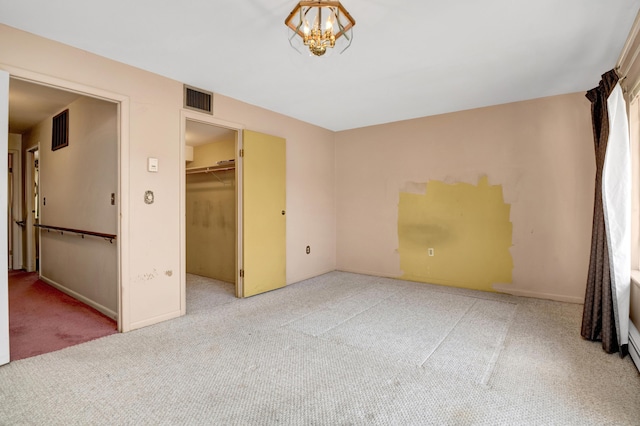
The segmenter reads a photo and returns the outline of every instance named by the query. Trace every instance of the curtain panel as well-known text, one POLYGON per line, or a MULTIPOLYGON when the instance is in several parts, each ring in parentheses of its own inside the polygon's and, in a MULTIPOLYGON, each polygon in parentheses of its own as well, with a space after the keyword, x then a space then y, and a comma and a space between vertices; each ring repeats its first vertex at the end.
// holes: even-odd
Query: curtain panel
POLYGON ((592 121, 595 148, 596 176, 591 249, 581 333, 584 338, 595 341, 601 341, 603 349, 608 353, 620 352, 623 357, 627 353, 629 318, 631 206, 631 172, 628 121, 625 103, 615 70, 611 70, 603 75, 599 86, 587 92, 586 96, 591 101, 592 121))

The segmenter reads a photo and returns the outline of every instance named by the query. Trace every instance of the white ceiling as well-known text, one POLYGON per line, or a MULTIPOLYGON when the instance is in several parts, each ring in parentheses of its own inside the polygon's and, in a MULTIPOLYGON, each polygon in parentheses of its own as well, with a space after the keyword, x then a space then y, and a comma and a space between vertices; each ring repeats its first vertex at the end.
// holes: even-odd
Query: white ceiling
POLYGON ((0 22, 199 87, 253 104, 335 131, 443 113, 565 93, 585 91, 597 85, 600 75, 614 66, 640 6, 640 0, 482 0, 437 1, 433 0, 346 0, 342 2, 356 20, 353 44, 344 54, 318 58, 298 54, 289 45, 284 20, 296 3, 291 0, 193 0, 186 2, 163 0, 111 0, 107 2, 31 0, 0 0, 0 22))

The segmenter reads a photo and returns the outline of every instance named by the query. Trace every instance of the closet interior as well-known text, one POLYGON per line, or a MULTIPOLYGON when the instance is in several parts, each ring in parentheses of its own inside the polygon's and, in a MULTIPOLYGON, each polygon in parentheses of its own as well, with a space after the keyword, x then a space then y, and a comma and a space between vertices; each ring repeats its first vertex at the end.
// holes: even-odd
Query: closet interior
POLYGON ((185 137, 186 143, 186 273, 202 276, 229 283, 236 284, 236 222, 237 218, 236 205, 236 161, 237 131, 205 123, 187 120, 185 137))

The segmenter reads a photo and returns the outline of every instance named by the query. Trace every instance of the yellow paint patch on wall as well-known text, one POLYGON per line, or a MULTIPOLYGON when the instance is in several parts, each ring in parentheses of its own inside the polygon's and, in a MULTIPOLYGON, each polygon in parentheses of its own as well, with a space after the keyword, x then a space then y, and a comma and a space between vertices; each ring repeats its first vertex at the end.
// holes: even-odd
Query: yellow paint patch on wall
POLYGON ((486 175, 480 179, 478 185, 463 183, 449 184, 438 181, 428 181, 425 194, 400 192, 398 227, 400 266, 403 272, 401 279, 488 291, 493 291, 493 283, 511 283, 513 262, 509 249, 512 244, 512 225, 510 221, 510 205, 504 202, 501 185, 489 185, 486 175), (429 248, 433 249, 433 256, 429 256, 429 248))

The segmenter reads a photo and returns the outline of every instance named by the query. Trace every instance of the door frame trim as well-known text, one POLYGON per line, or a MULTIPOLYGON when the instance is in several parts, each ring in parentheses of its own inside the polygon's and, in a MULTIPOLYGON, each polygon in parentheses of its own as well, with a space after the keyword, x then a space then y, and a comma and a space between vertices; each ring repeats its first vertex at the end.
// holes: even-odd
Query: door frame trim
POLYGON ((9 73, 10 77, 39 85, 76 93, 86 96, 112 102, 117 104, 118 137, 117 150, 118 163, 117 202, 118 209, 117 228, 117 264, 118 332, 125 332, 131 330, 130 309, 130 303, 129 298, 124 296, 129 294, 130 258, 130 238, 128 232, 122 232, 130 227, 129 220, 130 212, 129 205, 130 193, 129 152, 130 144, 129 135, 130 100, 128 96, 67 80, 0 63, 0 69, 9 73))
MULTIPOLYGON (((8 271, 0 278, 0 366, 10 362, 9 312, 8 275, 8 271)), ((5 207, 0 212, 0 223, 4 223, 4 229, 0 234, 4 235, 3 244, 0 248, 0 263, 7 271, 8 265, 8 259, 7 210, 8 182, 8 162, 5 161, 4 174, 0 176, 0 186, 5 187, 0 192, 0 204, 4 204, 5 207)), ((0 128, 3 128, 0 138, 0 143, 8 146, 9 87, 10 73, 0 70, 0 99, 0 128)))

